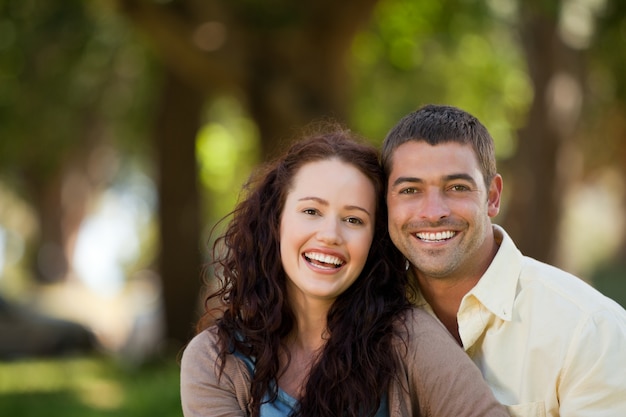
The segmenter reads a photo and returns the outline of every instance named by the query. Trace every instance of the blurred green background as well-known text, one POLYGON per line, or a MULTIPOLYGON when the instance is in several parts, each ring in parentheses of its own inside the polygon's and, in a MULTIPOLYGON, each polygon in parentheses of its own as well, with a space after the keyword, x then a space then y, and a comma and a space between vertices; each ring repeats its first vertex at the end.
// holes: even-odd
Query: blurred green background
POLYGON ((0 415, 41 416, 180 416, 177 360, 200 312, 213 226, 232 208, 248 173, 295 137, 308 122, 328 118, 340 121, 378 145, 398 118, 426 103, 448 103, 472 112, 489 128, 497 143, 499 170, 504 176, 504 207, 496 222, 504 225, 525 253, 574 273, 626 306, 626 7, 622 0, 298 0, 0 0, 0 415))

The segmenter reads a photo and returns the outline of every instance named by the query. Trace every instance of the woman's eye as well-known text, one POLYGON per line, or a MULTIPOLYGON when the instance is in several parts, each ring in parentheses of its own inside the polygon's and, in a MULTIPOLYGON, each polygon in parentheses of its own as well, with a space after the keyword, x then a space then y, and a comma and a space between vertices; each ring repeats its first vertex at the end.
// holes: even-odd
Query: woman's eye
POLYGON ((363 222, 360 218, 354 217, 349 217, 345 220, 349 223, 357 225, 363 224, 363 222))
POLYGON ((308 208, 310 209, 304 209, 302 212, 306 214, 313 215, 317 215, 318 213, 316 209, 308 208))

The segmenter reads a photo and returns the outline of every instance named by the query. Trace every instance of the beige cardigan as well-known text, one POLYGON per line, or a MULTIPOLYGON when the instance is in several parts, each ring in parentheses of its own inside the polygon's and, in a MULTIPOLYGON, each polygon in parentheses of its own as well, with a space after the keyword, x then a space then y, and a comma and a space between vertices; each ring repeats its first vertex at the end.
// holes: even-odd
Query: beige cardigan
MULTIPOLYGON (((408 335, 404 335, 405 344, 399 339, 393 352, 400 357, 401 369, 389 390, 389 417, 414 416, 458 417, 477 417, 508 416, 506 409, 496 401, 479 370, 441 324, 421 309, 415 309, 408 313, 406 324, 408 335)), ((218 381, 219 368, 215 366, 219 350, 216 328, 212 327, 198 334, 189 344, 183 354, 181 368, 181 398, 184 417, 241 417, 248 416, 250 374, 244 362, 232 355, 227 356, 224 372, 218 381)))

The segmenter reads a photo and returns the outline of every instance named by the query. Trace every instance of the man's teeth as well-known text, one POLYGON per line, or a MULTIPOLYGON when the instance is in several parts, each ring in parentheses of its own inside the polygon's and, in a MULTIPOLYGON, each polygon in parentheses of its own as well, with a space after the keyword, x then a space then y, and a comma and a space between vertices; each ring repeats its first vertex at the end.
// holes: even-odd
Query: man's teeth
POLYGON ((315 252, 311 253, 305 253, 306 258, 312 261, 316 261, 320 263, 333 265, 335 267, 341 266, 344 262, 340 258, 333 256, 315 252))
POLYGON ((420 239, 424 241, 440 241, 449 239, 455 236, 456 232, 452 231, 446 231, 442 232, 430 233, 424 232, 416 233, 416 236, 420 239))

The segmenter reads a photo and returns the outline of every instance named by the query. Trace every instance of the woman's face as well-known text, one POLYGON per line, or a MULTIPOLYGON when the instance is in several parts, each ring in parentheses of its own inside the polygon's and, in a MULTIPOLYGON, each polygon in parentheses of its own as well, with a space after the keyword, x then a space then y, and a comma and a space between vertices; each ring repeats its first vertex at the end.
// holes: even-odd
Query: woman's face
POLYGON ((287 195, 280 223, 280 247, 282 264, 288 278, 287 287, 291 300, 298 299, 302 302, 315 299, 332 301, 353 284, 363 268, 373 239, 376 204, 375 188, 371 181, 353 165, 334 159, 306 163, 296 173, 292 186, 287 195))

